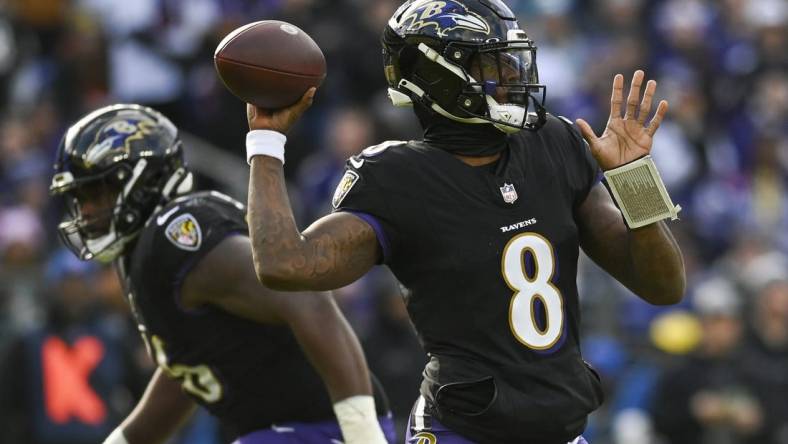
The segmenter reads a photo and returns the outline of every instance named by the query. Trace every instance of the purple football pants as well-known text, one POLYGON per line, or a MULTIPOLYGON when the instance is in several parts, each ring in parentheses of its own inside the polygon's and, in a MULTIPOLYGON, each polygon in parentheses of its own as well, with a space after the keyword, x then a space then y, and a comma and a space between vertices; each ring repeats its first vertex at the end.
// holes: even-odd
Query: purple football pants
MULTIPOLYGON (((405 444, 478 444, 470 440, 449 429, 440 423, 435 419, 424 414, 424 398, 420 397, 415 406, 413 412, 410 416, 406 433, 405 444), (428 427, 423 427, 426 423, 430 423, 428 427), (430 418, 425 421, 425 416, 430 418)), ((581 435, 567 444, 589 444, 581 435)))
MULTIPOLYGON (((242 436, 235 440, 233 444, 341 444, 343 440, 340 428, 336 421, 327 421, 314 423, 285 423, 275 425, 268 429, 261 429, 242 436)), ((379 417, 379 422, 388 442, 394 444, 396 439, 395 427, 391 416, 379 417)))
MULTIPOLYGON (((417 432, 409 425, 406 434, 405 444, 477 444, 471 441, 455 432, 448 429, 434 419, 432 419, 432 430, 428 431, 423 431, 417 432)), ((566 444, 590 444, 581 436, 566 444)))

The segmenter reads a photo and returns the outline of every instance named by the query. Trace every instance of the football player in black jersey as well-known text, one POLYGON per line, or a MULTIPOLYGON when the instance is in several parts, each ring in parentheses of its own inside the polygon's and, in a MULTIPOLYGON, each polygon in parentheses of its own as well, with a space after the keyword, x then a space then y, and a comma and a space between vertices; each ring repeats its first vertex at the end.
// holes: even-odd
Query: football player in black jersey
POLYGON ((409 444, 552 444, 581 443, 587 416, 603 402, 599 376, 580 356, 580 318, 576 277, 579 248, 645 301, 654 304, 674 304, 684 296, 685 278, 682 255, 663 218, 675 218, 679 208, 673 205, 648 154, 668 105, 663 100, 647 125, 657 84, 650 80, 641 99, 644 72, 636 71, 625 103, 623 75, 614 76, 609 124, 599 138, 584 120, 573 122, 548 114, 543 105, 546 87, 538 82, 535 45, 519 27, 510 9, 500 0, 409 0, 396 11, 382 35, 385 72, 394 105, 413 105, 424 131, 423 140, 381 143, 351 158, 333 198, 334 211, 300 233, 293 221, 283 175, 285 133, 311 103, 316 90, 307 91, 300 102, 287 109, 272 111, 246 106, 251 131, 247 136, 247 156, 251 166, 249 197, 250 230, 256 269, 263 283, 284 290, 324 290, 347 285, 379 263, 385 263, 410 291, 407 308, 429 358, 408 431, 409 444))
POLYGON ((158 367, 142 400, 128 418, 105 440, 107 444, 152 444, 164 442, 193 411, 197 402, 205 407, 238 436, 236 444, 278 443, 328 444, 339 442, 361 444, 393 442, 393 425, 380 389, 372 385, 357 338, 327 293, 284 294, 266 289, 259 283, 253 266, 244 205, 218 192, 192 192, 191 175, 184 164, 182 147, 174 124, 153 109, 136 105, 113 105, 91 112, 67 130, 58 152, 51 191, 65 198, 68 214, 58 228, 64 243, 83 260, 114 261, 142 338, 158 367))

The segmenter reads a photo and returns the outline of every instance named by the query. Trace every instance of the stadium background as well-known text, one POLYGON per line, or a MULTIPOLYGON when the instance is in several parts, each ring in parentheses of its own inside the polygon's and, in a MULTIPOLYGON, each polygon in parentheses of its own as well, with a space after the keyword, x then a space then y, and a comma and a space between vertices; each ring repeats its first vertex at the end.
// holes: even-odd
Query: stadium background
MULTIPOLYGON (((328 77, 311 109, 289 138, 286 169, 298 218, 303 223, 325 213, 346 157, 385 139, 418 137, 417 125, 409 111, 393 109, 386 100, 378 37, 398 0, 0 0, 0 354, 0 443, 97 443, 129 411, 152 369, 129 317, 113 271, 76 261, 58 245, 55 232, 58 207, 46 195, 53 155, 66 126, 85 112, 112 102, 138 102, 160 109, 182 129, 189 162, 199 173, 201 188, 215 187, 245 201, 247 169, 242 157, 246 127, 244 106, 221 87, 212 65, 213 48, 228 31, 252 20, 279 18, 296 24, 311 34, 327 55, 328 77)), ((606 404, 592 419, 587 435, 592 443, 788 443, 788 139, 788 1, 777 0, 507 0, 539 47, 538 60, 542 81, 548 85, 548 108, 555 114, 589 119, 600 130, 606 119, 612 74, 642 68, 659 82, 658 95, 669 100, 672 108, 654 142, 654 155, 674 200, 684 208, 681 222, 670 224, 685 255, 690 288, 680 307, 656 308, 642 303, 584 259, 579 278, 584 317, 584 354, 602 373, 608 395, 606 404)), ((399 421, 403 421, 415 396, 424 359, 411 332, 395 283, 383 269, 335 293, 364 343, 370 364, 385 384, 399 421)), ((219 442, 217 424, 202 414, 177 442, 210 444, 219 442)))

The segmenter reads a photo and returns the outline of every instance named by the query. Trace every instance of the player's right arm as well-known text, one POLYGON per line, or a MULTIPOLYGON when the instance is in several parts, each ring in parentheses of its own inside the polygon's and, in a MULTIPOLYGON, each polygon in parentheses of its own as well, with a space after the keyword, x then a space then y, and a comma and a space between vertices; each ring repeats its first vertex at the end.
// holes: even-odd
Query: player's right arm
POLYGON ((197 405, 182 391, 180 383, 176 380, 168 377, 159 367, 154 374, 143 396, 135 408, 117 429, 105 440, 103 444, 158 444, 163 443, 176 432, 193 413, 197 405))
MULTIPOLYGON (((274 157, 259 155, 252 157, 248 199, 250 235, 252 241, 255 269, 260 280, 268 287, 281 290, 328 290, 338 288, 353 282, 378 263, 382 253, 374 230, 369 224, 353 214, 340 212, 321 218, 301 233, 296 226, 286 189, 282 162, 274 157)), ((313 87, 303 97, 301 101, 291 107, 272 112, 248 105, 247 113, 250 130, 262 129, 275 131, 285 134, 302 113, 311 105, 315 91, 313 87)))

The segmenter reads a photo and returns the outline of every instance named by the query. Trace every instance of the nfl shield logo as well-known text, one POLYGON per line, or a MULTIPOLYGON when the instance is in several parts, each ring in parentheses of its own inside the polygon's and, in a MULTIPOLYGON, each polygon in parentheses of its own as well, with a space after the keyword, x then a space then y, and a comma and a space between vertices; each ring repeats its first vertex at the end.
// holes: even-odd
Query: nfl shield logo
POLYGON ((513 204, 518 198, 518 195, 515 189, 513 184, 508 184, 504 183, 504 186, 500 188, 504 201, 509 204, 513 204))

